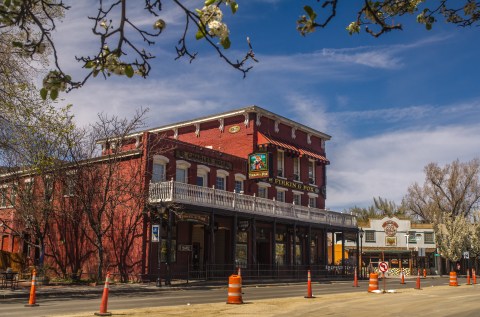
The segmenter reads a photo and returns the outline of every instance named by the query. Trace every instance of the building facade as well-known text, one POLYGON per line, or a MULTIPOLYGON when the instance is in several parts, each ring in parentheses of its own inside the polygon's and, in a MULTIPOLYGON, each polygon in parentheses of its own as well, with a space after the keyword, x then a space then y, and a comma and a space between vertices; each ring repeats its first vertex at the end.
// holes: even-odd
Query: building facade
MULTIPOLYGON (((142 211, 141 233, 131 240, 135 247, 130 254, 131 274, 145 279, 169 282, 173 278, 223 278, 239 268, 246 277, 284 276, 292 278, 308 268, 321 274, 329 274, 333 266, 345 263, 346 252, 335 252, 335 241, 339 236, 344 245, 349 241, 357 245, 357 224, 354 216, 325 209, 327 195, 327 167, 329 163, 326 157, 325 144, 331 136, 256 106, 236 110, 147 130, 129 135, 114 147, 112 140, 100 140, 103 155, 108 156, 113 150, 131 154, 124 158, 123 169, 128 171, 127 162, 139 170, 138 188, 144 191, 146 198, 143 205, 124 208, 123 213, 139 207, 142 211), (336 254, 340 254, 342 258, 336 260, 336 254)), ((20 251, 22 243, 15 245, 8 241, 8 249, 20 251)), ((347 268, 335 268, 336 273, 347 274, 347 268)), ((115 269, 115 263, 109 265, 115 269)))
MULTIPOLYGON (((385 217, 382 219, 370 219, 368 224, 359 224, 360 248, 361 255, 360 260, 362 264, 363 273, 375 271, 378 272, 378 263, 385 260, 389 265, 389 275, 399 275, 402 271, 407 275, 416 275, 420 269, 422 273, 425 268, 428 274, 439 274, 440 270, 439 266, 440 262, 440 258, 437 253, 434 229, 432 224, 425 224, 413 223, 409 220, 385 217)), ((356 249, 356 245, 352 245, 353 253, 356 249)))

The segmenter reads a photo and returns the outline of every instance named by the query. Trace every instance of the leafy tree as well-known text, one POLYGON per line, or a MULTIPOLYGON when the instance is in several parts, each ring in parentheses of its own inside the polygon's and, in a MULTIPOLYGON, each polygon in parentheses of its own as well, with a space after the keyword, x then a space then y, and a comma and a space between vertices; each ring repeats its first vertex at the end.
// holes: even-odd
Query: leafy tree
POLYGON ((453 217, 471 217, 474 210, 480 201, 480 159, 474 159, 466 163, 461 163, 458 159, 442 168, 435 163, 428 164, 425 168, 425 181, 422 187, 416 182, 408 188, 407 195, 403 198, 403 203, 408 210, 408 213, 422 221, 433 223, 441 223, 445 215, 450 215, 453 217))
POLYGON ((435 225, 435 232, 438 248, 441 256, 449 260, 451 265, 462 258, 462 253, 467 247, 467 242, 471 233, 469 224, 465 217, 459 216, 455 216, 450 213, 443 213, 441 216, 441 222, 435 225))
POLYGON ((375 203, 367 208, 354 207, 349 209, 348 212, 356 215, 358 222, 365 223, 369 221, 369 219, 379 219, 385 217, 392 217, 405 218, 406 216, 405 210, 404 206, 398 206, 392 201, 379 197, 373 199, 375 203))
MULTIPOLYGON (((103 75, 105 78, 113 74, 131 77, 136 74, 143 77, 147 77, 151 69, 150 60, 155 57, 147 50, 168 26, 161 17, 163 8, 161 0, 152 0, 136 1, 120 0, 112 2, 97 1, 98 15, 90 17, 93 35, 98 38, 98 47, 96 53, 91 56, 77 57, 79 62, 90 71, 84 79, 74 80, 64 72, 58 63, 55 45, 50 33, 56 28, 56 23, 64 11, 70 9, 62 0, 5 0, 0 7, 0 28, 19 30, 23 40, 13 41, 14 46, 23 49, 31 56, 44 51, 46 47, 51 47, 55 61, 55 68, 45 77, 41 94, 45 98, 49 95, 54 100, 60 91, 81 87, 92 76, 103 75), (139 7, 143 8, 143 15, 133 16, 130 9, 139 7), (142 23, 150 18, 152 22, 150 27, 143 27, 142 23)), ((403 24, 398 22, 410 16, 430 30, 439 18, 458 26, 478 26, 480 15, 480 2, 471 0, 456 1, 450 0, 435 1, 419 0, 387 0, 379 1, 367 0, 349 5, 348 9, 356 13, 356 19, 346 27, 346 32, 353 34, 363 31, 375 37, 396 30, 403 30, 403 24)), ((228 13, 236 14, 242 7, 234 0, 205 0, 203 4, 199 2, 197 7, 181 0, 172 0, 173 5, 182 12, 185 20, 182 33, 176 46, 177 58, 185 57, 193 60, 198 54, 188 49, 191 39, 203 40, 228 64, 245 75, 251 68, 251 62, 257 62, 248 37, 245 57, 236 60, 227 56, 225 52, 231 45, 228 26, 225 21, 228 13)), ((318 1, 318 6, 304 6, 305 14, 297 20, 297 30, 303 35, 311 33, 318 28, 326 28, 337 15, 341 0, 318 1)))

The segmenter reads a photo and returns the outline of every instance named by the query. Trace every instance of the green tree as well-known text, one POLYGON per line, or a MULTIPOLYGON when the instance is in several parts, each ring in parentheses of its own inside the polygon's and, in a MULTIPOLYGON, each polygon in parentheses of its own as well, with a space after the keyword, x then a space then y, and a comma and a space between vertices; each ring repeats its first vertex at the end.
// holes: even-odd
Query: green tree
MULTIPOLYGON (((93 56, 85 56, 77 58, 83 67, 90 70, 86 77, 76 80, 64 73, 58 62, 55 45, 51 35, 62 13, 71 8, 60 0, 5 0, 0 7, 0 28, 16 29, 22 35, 22 39, 12 43, 17 47, 21 48, 31 56, 44 51, 46 47, 51 47, 55 61, 55 67, 44 79, 42 95, 45 99, 49 95, 54 100, 60 91, 81 87, 91 77, 101 74, 106 78, 113 74, 131 77, 136 74, 145 77, 149 74, 151 66, 149 61, 154 57, 149 49, 168 26, 162 18, 162 0, 150 0, 138 1, 120 0, 113 2, 97 1, 98 11, 96 16, 91 17, 93 37, 98 38, 98 50, 93 56), (143 15, 136 15, 129 9, 140 7, 143 11, 143 15), (143 22, 151 19, 151 27, 144 27, 143 22)), ((376 37, 391 31, 404 29, 401 21, 408 18, 414 18, 429 30, 440 18, 451 24, 462 26, 478 26, 480 15, 480 2, 471 0, 444 0, 440 1, 416 0, 386 0, 380 1, 366 0, 352 3, 347 8, 356 14, 356 19, 346 26, 346 32, 352 34, 364 31, 376 37)), ((172 0, 173 5, 182 12, 185 21, 182 25, 183 31, 176 47, 178 58, 185 57, 193 60, 198 54, 189 50, 189 43, 193 40, 201 40, 217 52, 220 58, 245 75, 251 68, 251 61, 257 61, 248 37, 246 51, 242 58, 234 59, 227 56, 225 52, 231 45, 228 26, 225 21, 240 10, 241 6, 234 0, 206 0, 195 6, 180 0, 172 0)), ((326 28, 337 15, 341 1, 337 0, 319 1, 316 6, 304 6, 304 14, 297 20, 297 30, 303 35, 311 33, 318 28, 326 28)))
POLYGON ((346 211, 353 214, 357 216, 357 221, 361 223, 366 223, 370 219, 379 219, 385 217, 394 217, 403 218, 407 217, 406 214, 404 205, 397 206, 394 202, 384 198, 380 197, 376 198, 373 198, 374 204, 366 208, 361 208, 356 206, 346 211))
POLYGON ((441 217, 441 222, 434 225, 437 244, 441 256, 449 260, 451 265, 450 269, 453 269, 452 265, 462 257, 462 252, 468 248, 468 244, 467 242, 471 234, 470 225, 467 220, 463 217, 454 216, 453 214, 443 213, 441 217))

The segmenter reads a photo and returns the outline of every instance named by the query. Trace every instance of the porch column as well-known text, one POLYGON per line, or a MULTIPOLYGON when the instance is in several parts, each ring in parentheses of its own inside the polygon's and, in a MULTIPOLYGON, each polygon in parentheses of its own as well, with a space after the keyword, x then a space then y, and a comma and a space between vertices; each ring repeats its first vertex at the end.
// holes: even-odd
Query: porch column
POLYGON ((296 222, 294 223, 293 234, 293 265, 296 266, 296 245, 297 229, 296 222))
POLYGON ((310 267, 312 262, 311 259, 311 241, 312 241, 311 237, 312 233, 311 229, 311 225, 309 225, 308 228, 307 249, 307 263, 308 267, 310 267))
POLYGON ((276 228, 277 222, 276 224, 276 219, 274 219, 273 226, 271 242, 272 240, 272 262, 271 260, 273 270, 276 270, 276 228))
POLYGON ((169 210, 168 221, 167 235, 167 239, 166 248, 167 246, 166 255, 166 272, 165 285, 171 285, 171 256, 172 236, 173 216, 173 212, 170 208, 169 210))
POLYGON ((236 253, 238 226, 238 216, 236 212, 233 219, 233 224, 232 233, 233 237, 232 238, 232 260, 234 272, 238 267, 236 256, 237 251, 236 253))
POLYGON ((252 235, 252 262, 255 266, 257 263, 257 257, 256 250, 257 252, 256 241, 256 221, 254 217, 251 221, 252 221, 252 230, 251 228, 252 235))
POLYGON ((215 218, 214 212, 212 210, 210 218, 210 253, 209 255, 210 259, 210 263, 213 270, 215 270, 214 266, 215 264, 215 218))
POLYGON ((342 236, 342 249, 341 247, 342 253, 341 261, 342 265, 342 275, 346 276, 344 275, 346 274, 345 261, 345 232, 343 231, 341 232, 342 236))

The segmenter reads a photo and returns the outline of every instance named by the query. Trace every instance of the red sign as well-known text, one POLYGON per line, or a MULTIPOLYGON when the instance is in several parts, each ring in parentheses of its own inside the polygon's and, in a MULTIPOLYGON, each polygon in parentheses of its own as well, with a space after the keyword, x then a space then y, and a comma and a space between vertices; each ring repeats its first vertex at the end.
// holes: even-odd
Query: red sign
POLYGON ((384 273, 388 271, 388 263, 386 262, 381 262, 380 261, 379 266, 380 271, 384 273))

